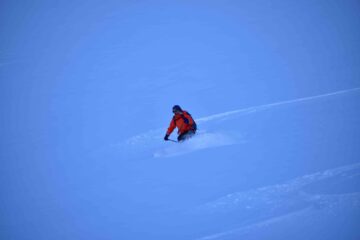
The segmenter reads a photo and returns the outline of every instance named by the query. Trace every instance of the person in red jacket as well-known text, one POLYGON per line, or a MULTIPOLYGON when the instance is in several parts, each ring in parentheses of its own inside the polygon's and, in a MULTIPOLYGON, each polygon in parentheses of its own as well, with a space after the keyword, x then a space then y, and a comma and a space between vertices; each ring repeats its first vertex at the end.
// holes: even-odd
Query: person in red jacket
POLYGON ((175 105, 172 110, 174 114, 169 127, 164 138, 165 141, 169 140, 170 135, 177 126, 178 130, 178 141, 183 141, 190 138, 196 133, 197 127, 195 122, 190 114, 186 111, 182 110, 180 106, 179 105, 175 105))

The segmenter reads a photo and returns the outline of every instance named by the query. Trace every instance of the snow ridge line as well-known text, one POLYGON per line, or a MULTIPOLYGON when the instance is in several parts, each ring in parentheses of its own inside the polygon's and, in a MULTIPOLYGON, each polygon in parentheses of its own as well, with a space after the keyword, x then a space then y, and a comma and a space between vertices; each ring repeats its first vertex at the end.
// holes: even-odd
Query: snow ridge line
MULTIPOLYGON (((273 207, 277 205, 281 206, 283 202, 276 198, 278 196, 290 196, 294 192, 301 192, 301 188, 313 183, 323 180, 329 179, 340 176, 348 178, 354 177, 358 175, 360 168, 360 162, 339 167, 309 174, 291 180, 286 183, 273 185, 264 187, 242 192, 238 192, 226 195, 226 196, 212 202, 205 204, 204 208, 222 208, 220 209, 229 208, 225 211, 234 211, 238 207, 242 207, 249 202, 254 202, 259 197, 263 197, 271 199, 277 199, 278 203, 268 202, 266 198, 265 201, 260 203, 265 205, 270 204, 269 206, 273 207)), ((316 205, 305 205, 297 210, 269 218, 262 221, 247 225, 242 226, 232 229, 198 238, 195 240, 216 240, 233 238, 234 236, 239 237, 251 231, 274 224, 281 221, 305 214, 311 214, 312 211, 317 209, 316 205)), ((309 197, 313 200, 320 201, 325 195, 325 199, 329 198, 337 198, 356 199, 356 202, 359 202, 360 192, 351 193, 324 195, 315 194, 306 196, 306 193, 302 193, 305 198, 309 197)))
POLYGON ((249 225, 222 232, 207 236, 196 239, 197 240, 209 240, 225 238, 234 234, 239 235, 245 234, 247 232, 251 230, 259 229, 266 226, 276 223, 295 216, 299 216, 305 213, 307 213, 311 211, 313 207, 309 206, 311 207, 309 207, 292 212, 279 216, 249 225))
POLYGON ((281 193, 288 193, 297 191, 302 188, 306 186, 319 181, 333 178, 338 176, 351 177, 355 174, 355 176, 358 172, 353 173, 352 171, 360 170, 360 163, 354 163, 354 164, 342 166, 337 168, 325 170, 311 174, 308 174, 291 180, 285 183, 268 186, 263 187, 247 191, 231 193, 214 201, 206 203, 203 208, 218 208, 225 209, 223 208, 231 209, 235 207, 240 204, 240 200, 247 199, 249 195, 253 195, 257 196, 258 193, 270 193, 274 194, 281 193))
POLYGON ((337 95, 345 94, 353 92, 358 91, 360 90, 360 88, 351 88, 353 89, 349 89, 328 93, 314 96, 306 97, 290 100, 272 103, 258 106, 250 107, 242 109, 216 114, 209 116, 196 119, 197 122, 206 122, 231 116, 231 115, 240 114, 248 114, 259 111, 266 110, 273 107, 301 102, 309 101, 317 99, 324 98, 337 95))

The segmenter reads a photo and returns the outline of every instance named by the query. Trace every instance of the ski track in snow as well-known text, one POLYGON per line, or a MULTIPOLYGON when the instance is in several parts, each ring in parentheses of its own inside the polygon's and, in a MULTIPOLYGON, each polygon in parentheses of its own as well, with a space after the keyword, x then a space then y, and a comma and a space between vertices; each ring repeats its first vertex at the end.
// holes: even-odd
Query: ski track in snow
MULTIPOLYGON (((225 133, 221 133, 217 132, 213 133, 202 132, 203 136, 197 136, 190 140, 193 146, 184 142, 181 146, 172 146, 164 148, 161 144, 165 129, 165 127, 147 131, 147 132, 136 135, 122 142, 116 144, 112 144, 111 147, 128 149, 132 149, 133 152, 139 151, 139 146, 141 146, 141 150, 143 151, 147 149, 153 157, 172 157, 208 148, 218 147, 227 145, 243 143, 245 141, 242 136, 238 137, 231 136, 225 133)), ((216 120, 224 120, 231 117, 236 116, 246 115, 280 106, 310 101, 355 92, 360 90, 360 88, 353 88, 350 89, 339 91, 313 96, 278 102, 257 106, 216 114, 205 117, 199 118, 195 120, 198 124, 209 122, 216 120)), ((197 134, 201 133, 199 130, 197 134)))
POLYGON ((318 172, 300 177, 283 184, 279 184, 242 192, 233 193, 212 202, 207 203, 195 210, 202 213, 221 214, 241 211, 242 215, 248 212, 260 212, 265 217, 250 224, 245 224, 237 228, 196 239, 199 240, 224 239, 235 236, 238 237, 247 233, 263 227, 293 218, 308 216, 317 215, 316 211, 323 211, 328 214, 331 213, 332 209, 344 202, 347 202, 358 210, 360 206, 360 192, 337 194, 316 194, 306 193, 305 187, 309 186, 314 183, 337 178, 342 179, 351 179, 360 175, 360 163, 354 164, 318 172))
POLYGON ((315 100, 328 97, 354 92, 360 90, 360 88, 352 88, 354 89, 350 89, 324 94, 308 97, 301 98, 285 101, 278 102, 274 103, 251 107, 222 113, 217 114, 206 117, 200 118, 196 120, 198 123, 211 121, 215 120, 224 119, 233 115, 245 115, 253 113, 260 111, 266 110, 271 108, 290 104, 303 102, 315 100))

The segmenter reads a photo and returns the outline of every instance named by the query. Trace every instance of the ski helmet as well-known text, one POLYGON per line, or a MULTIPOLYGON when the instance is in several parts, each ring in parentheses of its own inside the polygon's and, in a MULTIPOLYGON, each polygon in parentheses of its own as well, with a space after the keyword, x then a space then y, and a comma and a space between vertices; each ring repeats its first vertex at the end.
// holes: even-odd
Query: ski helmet
POLYGON ((174 105, 172 109, 172 110, 174 113, 177 112, 182 112, 182 110, 180 106, 178 105, 174 105))

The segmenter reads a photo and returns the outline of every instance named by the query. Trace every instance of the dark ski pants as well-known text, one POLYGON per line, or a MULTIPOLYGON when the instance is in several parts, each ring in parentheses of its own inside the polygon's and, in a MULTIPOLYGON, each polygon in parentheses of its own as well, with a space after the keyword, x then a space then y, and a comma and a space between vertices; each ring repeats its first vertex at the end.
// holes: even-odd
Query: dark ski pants
POLYGON ((194 130, 190 130, 184 133, 179 135, 177 139, 178 139, 179 142, 184 141, 190 138, 195 135, 195 131, 194 130))

